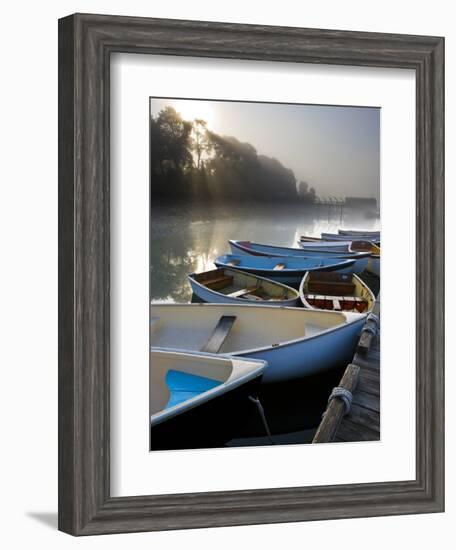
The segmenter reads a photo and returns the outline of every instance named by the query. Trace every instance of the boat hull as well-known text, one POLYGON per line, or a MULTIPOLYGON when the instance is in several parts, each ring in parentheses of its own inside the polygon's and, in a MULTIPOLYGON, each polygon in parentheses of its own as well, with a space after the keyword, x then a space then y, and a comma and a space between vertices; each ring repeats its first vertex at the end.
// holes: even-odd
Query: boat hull
POLYGON ((255 405, 248 396, 256 396, 260 385, 261 375, 251 380, 191 409, 184 410, 178 414, 150 427, 150 450, 171 450, 219 447, 237 435, 248 418, 258 413, 255 405))
POLYGON ((262 384, 269 384, 295 380, 324 372, 349 363, 353 358, 360 335, 365 322, 365 317, 357 321, 339 327, 330 332, 300 341, 282 344, 268 349, 251 352, 236 352, 231 354, 254 359, 260 359, 268 362, 268 366, 265 371, 262 378, 262 384))
POLYGON ((380 238, 380 231, 371 231, 351 230, 347 230, 339 229, 338 232, 339 235, 343 235, 352 237, 355 236, 362 236, 367 235, 371 237, 378 238, 380 238))
POLYGON ((380 277, 380 257, 375 256, 377 257, 371 257, 368 262, 367 271, 379 277, 380 277))
MULTIPOLYGON (((241 298, 231 297, 219 292, 210 289, 194 280, 190 275, 188 279, 193 292, 198 298, 207 303, 238 304, 245 304, 246 300, 241 298)), ((256 301, 251 303, 261 306, 292 307, 300 306, 300 299, 298 295, 295 299, 279 300, 270 301, 272 300, 256 301)), ((273 282, 280 284, 275 281, 273 282)))
MULTIPOLYGON (((283 284, 290 285, 298 285, 302 279, 304 275, 309 269, 295 270, 291 273, 282 271, 280 272, 275 272, 271 270, 268 270, 250 267, 243 267, 239 269, 263 277, 268 278, 272 280, 283 284)), ((349 268, 342 269, 333 269, 341 273, 351 273, 353 269, 349 268)), ((215 261, 215 265, 223 268, 223 264, 219 264, 215 261)), ((332 271, 329 268, 328 271, 332 271)))
POLYGON ((312 310, 301 308, 265 308, 252 305, 194 304, 151 304, 151 330, 150 343, 155 348, 173 348, 196 351, 202 349, 222 316, 234 316, 236 320, 233 328, 219 350, 222 355, 263 360, 269 362, 263 373, 262 384, 291 381, 322 372, 347 363, 352 360, 361 331, 366 319, 366 314, 312 310))
MULTIPOLYGON (((370 313, 373 309, 375 304, 375 296, 367 284, 354 273, 347 282, 353 283, 353 293, 344 293, 338 292, 337 287, 331 287, 331 281, 321 281, 324 285, 326 282, 326 288, 324 287, 316 292, 312 290, 309 291, 309 273, 305 275, 300 284, 299 291, 301 301, 303 306, 309 309, 320 309, 309 302, 306 298, 306 294, 318 294, 322 295, 326 298, 333 296, 334 297, 348 298, 355 297, 364 300, 367 304, 367 309, 362 312, 370 313)), ((332 308, 321 308, 324 310, 332 310, 332 308)))
POLYGON ((310 251, 346 253, 350 253, 350 246, 352 241, 326 241, 322 240, 314 241, 308 241, 301 237, 298 243, 301 248, 306 251, 310 251))
POLYGON ((306 261, 304 258, 278 257, 264 256, 260 257, 237 255, 231 256, 227 254, 216 259, 214 263, 217 267, 224 268, 236 269, 278 282, 287 285, 298 285, 306 272, 315 270, 322 271, 336 271, 340 273, 352 273, 355 260, 342 260, 326 261, 326 265, 322 265, 324 260, 319 262, 314 259, 306 261), (275 270, 272 266, 282 263, 286 263, 286 268, 275 270), (228 263, 234 260, 239 264, 228 263))
POLYGON ((281 256, 285 257, 290 256, 302 257, 311 259, 318 258, 326 258, 346 260, 347 259, 355 259, 358 257, 363 257, 368 253, 358 252, 343 252, 336 250, 335 251, 327 250, 324 254, 318 250, 312 250, 300 248, 283 247, 277 246, 262 245, 255 243, 249 243, 250 246, 247 246, 247 241, 242 242, 238 241, 229 240, 230 247, 233 254, 239 254, 257 256, 281 256))
POLYGON ((348 235, 328 233, 321 233, 321 239, 324 241, 347 241, 347 239, 352 240, 360 240, 369 241, 379 245, 381 239, 377 236, 365 235, 360 234, 355 236, 355 235, 348 236, 348 235))
POLYGON ((256 245, 256 243, 251 243, 251 247, 244 246, 242 243, 230 240, 231 253, 241 255, 266 257, 272 255, 278 257, 291 257, 313 259, 330 259, 335 261, 354 260, 352 271, 357 274, 361 273, 367 268, 369 259, 369 253, 351 252, 347 251, 323 250, 295 249, 284 247, 277 247, 262 245, 256 245))

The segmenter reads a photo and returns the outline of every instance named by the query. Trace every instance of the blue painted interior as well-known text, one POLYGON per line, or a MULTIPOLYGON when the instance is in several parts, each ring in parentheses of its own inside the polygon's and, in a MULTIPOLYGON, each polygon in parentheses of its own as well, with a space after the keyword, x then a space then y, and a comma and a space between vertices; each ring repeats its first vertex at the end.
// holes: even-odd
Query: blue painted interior
POLYGON ((201 376, 191 374, 175 370, 169 370, 166 376, 166 383, 170 392, 170 398, 165 408, 169 408, 185 401, 201 394, 222 384, 222 382, 201 376))

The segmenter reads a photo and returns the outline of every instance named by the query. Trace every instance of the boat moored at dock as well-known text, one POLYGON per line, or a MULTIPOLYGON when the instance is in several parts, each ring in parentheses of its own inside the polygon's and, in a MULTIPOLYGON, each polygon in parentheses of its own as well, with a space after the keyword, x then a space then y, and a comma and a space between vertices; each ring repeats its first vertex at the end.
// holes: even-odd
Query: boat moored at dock
POLYGON ((336 311, 352 311, 362 313, 367 313, 371 312, 375 304, 375 297, 368 285, 360 278, 356 275, 319 272, 308 272, 302 279, 299 290, 301 301, 306 308, 336 311))
POLYGON ((187 350, 202 350, 262 360, 269 363, 262 377, 262 383, 282 382, 301 378, 326 371, 350 361, 366 318, 366 314, 268 306, 215 304, 151 304, 150 341, 152 348, 175 348, 187 350))
POLYGON ((267 365, 265 361, 200 352, 193 352, 169 349, 152 349, 150 353, 149 400, 150 422, 150 450, 202 447, 208 441, 222 444, 231 437, 245 420, 247 414, 254 412, 254 406, 248 396, 256 396, 260 381, 267 365))

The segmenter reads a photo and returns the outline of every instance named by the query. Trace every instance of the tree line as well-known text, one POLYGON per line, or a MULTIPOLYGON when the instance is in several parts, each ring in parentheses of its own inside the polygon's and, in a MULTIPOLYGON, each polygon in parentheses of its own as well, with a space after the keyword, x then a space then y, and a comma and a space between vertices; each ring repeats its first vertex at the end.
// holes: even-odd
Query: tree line
POLYGON ((206 121, 199 119, 191 121, 184 120, 174 108, 168 106, 161 110, 155 117, 151 116, 150 125, 150 155, 151 201, 156 198, 173 200, 224 201, 258 201, 262 202, 289 201, 299 201, 313 203, 315 199, 315 190, 305 182, 297 182, 292 170, 282 165, 279 160, 257 153, 255 147, 248 143, 241 142, 234 137, 222 136, 208 129, 206 121))

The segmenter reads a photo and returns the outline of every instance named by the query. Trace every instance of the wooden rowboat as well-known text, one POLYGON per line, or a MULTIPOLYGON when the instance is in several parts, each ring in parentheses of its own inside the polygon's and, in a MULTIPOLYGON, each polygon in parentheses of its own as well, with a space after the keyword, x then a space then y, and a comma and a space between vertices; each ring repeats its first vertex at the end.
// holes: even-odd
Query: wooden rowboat
POLYGON ((375 297, 369 287, 356 275, 319 272, 308 272, 302 279, 299 290, 301 300, 305 308, 328 310, 333 311, 349 311, 361 313, 369 313, 373 308, 375 304, 375 297))
POLYGON ((254 407, 248 396, 256 396, 262 375, 267 365, 264 361, 199 352, 192 352, 168 349, 153 349, 150 353, 149 400, 150 422, 150 450, 158 450, 203 447, 210 441, 212 445, 221 444, 230 439, 248 415, 254 413, 254 407))
POLYGON ((295 257, 261 256, 235 255, 227 254, 217 258, 214 262, 217 267, 225 267, 238 269, 285 284, 299 284, 306 271, 316 270, 327 271, 353 272, 354 260, 344 260, 321 258, 316 258, 310 259, 295 257))
POLYGON ((188 278, 194 294, 204 301, 210 303, 231 303, 235 304, 252 302, 258 305, 293 306, 300 304, 298 291, 281 283, 238 270, 230 268, 220 268, 204 272, 189 274, 188 278))
POLYGON ((261 381, 266 384, 297 379, 322 372, 351 361, 366 318, 365 314, 267 306, 215 304, 151 304, 150 344, 154 347, 217 352, 236 357, 247 357, 268 362, 261 381))

